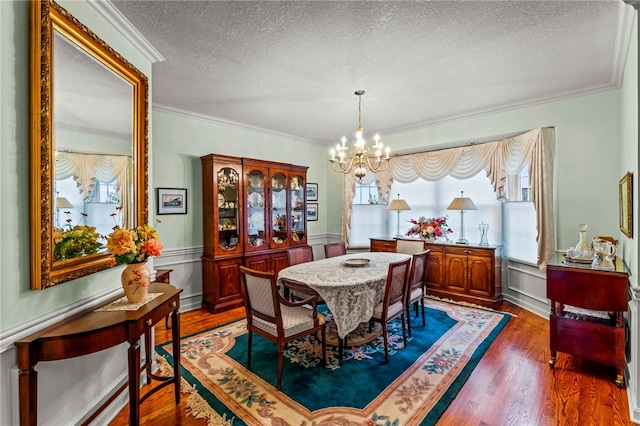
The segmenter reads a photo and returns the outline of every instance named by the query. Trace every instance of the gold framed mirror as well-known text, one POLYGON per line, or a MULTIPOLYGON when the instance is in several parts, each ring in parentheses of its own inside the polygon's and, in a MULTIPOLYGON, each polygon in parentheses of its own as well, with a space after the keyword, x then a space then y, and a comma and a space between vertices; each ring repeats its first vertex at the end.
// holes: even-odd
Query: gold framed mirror
POLYGON ((30 218, 31 240, 31 289, 42 289, 112 267, 111 256, 106 253, 104 237, 114 225, 131 228, 145 222, 148 202, 147 148, 148 142, 148 81, 145 75, 58 4, 50 0, 32 1, 30 103, 30 218))

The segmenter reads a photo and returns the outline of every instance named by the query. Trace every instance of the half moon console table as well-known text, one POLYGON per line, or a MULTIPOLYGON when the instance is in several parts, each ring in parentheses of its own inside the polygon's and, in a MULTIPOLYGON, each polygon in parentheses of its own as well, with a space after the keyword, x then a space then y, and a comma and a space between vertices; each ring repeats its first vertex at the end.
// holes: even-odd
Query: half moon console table
MULTIPOLYGON (((89 311, 71 317, 20 340, 15 343, 18 348, 20 425, 37 425, 37 374, 35 367, 39 361, 49 361, 66 359, 94 353, 128 341, 128 379, 130 418, 129 425, 138 425, 140 416, 139 404, 161 388, 173 383, 176 405, 180 400, 180 335, 179 318, 180 294, 183 290, 166 283, 152 283, 148 293, 163 293, 135 311, 94 311, 118 299, 114 299, 89 311), (158 377, 151 373, 151 339, 152 327, 171 314, 174 361, 173 377, 167 378, 158 377), (140 398, 140 375, 143 368, 147 373, 147 384, 151 383, 152 378, 163 382, 140 398), (140 348, 140 337, 145 334, 145 363, 141 365, 140 348)), ((124 390, 126 383, 118 392, 124 390)))

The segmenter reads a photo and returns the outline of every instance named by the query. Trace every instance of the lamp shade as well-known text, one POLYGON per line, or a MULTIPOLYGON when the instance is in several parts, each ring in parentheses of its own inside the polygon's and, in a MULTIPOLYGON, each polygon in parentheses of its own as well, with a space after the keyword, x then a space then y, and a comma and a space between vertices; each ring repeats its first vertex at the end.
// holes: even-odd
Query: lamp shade
POLYGON ((447 209, 450 210, 477 210, 477 207, 469 197, 464 197, 461 191, 461 197, 457 197, 453 199, 453 200, 450 204, 447 209))
POLYGON ((393 199, 389 204, 387 208, 387 210, 399 210, 397 211, 406 210, 411 210, 410 206, 409 206, 405 200, 401 199, 393 199))
POLYGON ((65 208, 74 208, 73 204, 65 197, 56 197, 56 208, 62 209, 65 208))

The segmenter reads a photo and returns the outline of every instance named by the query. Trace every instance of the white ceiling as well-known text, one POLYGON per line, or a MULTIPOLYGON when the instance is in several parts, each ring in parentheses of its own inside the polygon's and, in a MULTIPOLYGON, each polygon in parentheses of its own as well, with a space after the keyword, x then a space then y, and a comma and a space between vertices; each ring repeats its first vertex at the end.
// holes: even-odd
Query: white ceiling
POLYGON ((630 38, 633 8, 618 0, 580 1, 160 1, 111 0, 112 2, 166 60, 153 64, 153 106, 158 108, 218 118, 325 144, 335 144, 343 135, 352 136, 357 128, 358 99, 353 93, 360 88, 367 92, 362 99, 362 123, 366 134, 386 134, 458 118, 619 87, 630 38))

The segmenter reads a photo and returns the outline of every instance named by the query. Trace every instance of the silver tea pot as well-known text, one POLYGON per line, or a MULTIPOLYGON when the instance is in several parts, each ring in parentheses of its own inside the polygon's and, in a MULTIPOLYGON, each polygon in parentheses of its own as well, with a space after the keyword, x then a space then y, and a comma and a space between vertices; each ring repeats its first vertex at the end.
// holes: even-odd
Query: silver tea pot
POLYGON ((614 267, 614 261, 616 254, 617 250, 615 244, 609 241, 598 238, 593 238, 593 246, 595 254, 594 259, 592 265, 593 267, 613 269, 614 267))

